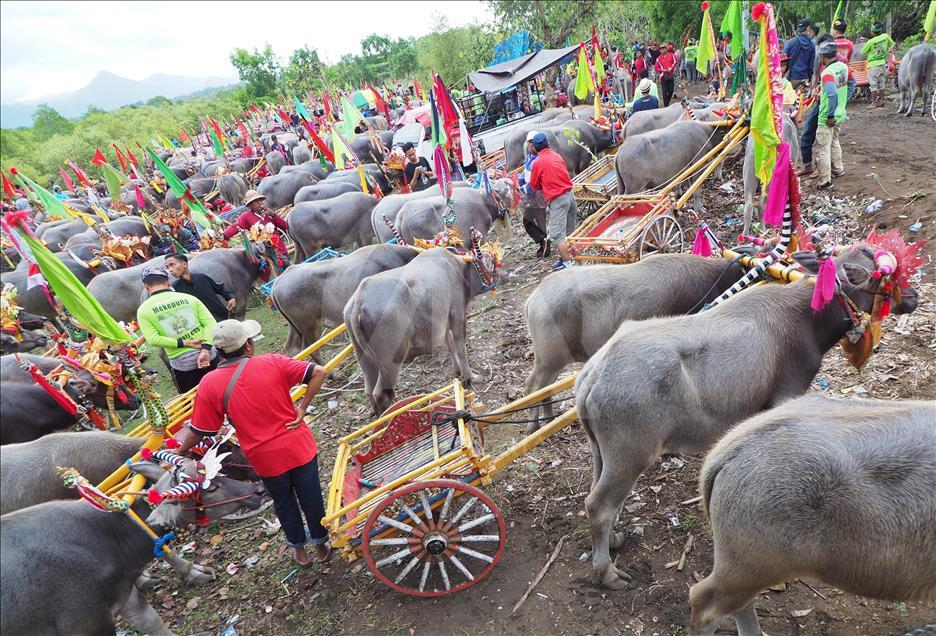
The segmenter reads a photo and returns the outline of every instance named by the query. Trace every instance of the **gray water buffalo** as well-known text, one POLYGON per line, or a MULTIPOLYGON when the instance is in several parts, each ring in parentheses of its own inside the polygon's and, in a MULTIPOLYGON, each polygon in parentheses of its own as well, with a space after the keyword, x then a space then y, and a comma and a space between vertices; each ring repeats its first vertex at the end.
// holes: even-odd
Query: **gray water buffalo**
POLYGON ((57 251, 61 250, 72 236, 88 231, 89 227, 83 220, 75 220, 73 221, 63 221, 45 224, 41 228, 41 233, 37 232, 37 236, 43 239, 52 251, 57 251))
MULTIPOLYGON (((3 609, 0 619, 0 629, 9 634, 114 634, 118 615, 140 631, 155 636, 172 634, 135 584, 145 568, 153 559, 154 544, 152 539, 126 515, 100 511, 80 501, 51 501, 0 516, 0 547, 5 555, 0 565, 0 599, 3 609)), ((204 512, 211 519, 218 519, 246 510, 255 510, 262 504, 263 490, 254 485, 218 476, 211 481, 213 488, 198 490, 204 512)), ((145 503, 141 497, 132 508, 159 534, 195 522, 193 506, 183 512, 184 500, 166 499, 147 516, 145 503)), ((154 463, 136 463, 130 468, 157 482, 155 488, 161 492, 169 488, 172 476, 154 463)), ((181 469, 192 480, 197 473, 194 462, 186 460, 181 469)), ((173 555, 168 558, 195 569, 173 555)))
MULTIPOLYGON (((123 217, 104 224, 110 233, 117 237, 128 236, 136 236, 141 237, 150 235, 149 225, 140 217, 123 217)), ((90 245, 101 246, 101 240, 97 232, 93 229, 88 229, 70 237, 65 243, 64 250, 79 245, 90 245)))
MULTIPOLYGON (((259 275, 259 263, 253 263, 246 256, 243 248, 217 248, 205 252, 195 253, 190 256, 190 265, 193 272, 204 273, 217 281, 222 282, 234 293, 237 301, 235 312, 235 318, 243 319, 246 313, 247 305, 253 285, 259 275)), ((109 314, 117 320, 128 322, 136 320, 136 311, 142 301, 144 292, 141 277, 143 269, 150 265, 163 265, 164 257, 160 256, 136 266, 102 273, 87 288, 109 314)))
POLYGON ((669 107, 642 111, 634 114, 628 119, 623 128, 623 133, 625 138, 663 128, 687 116, 687 110, 679 103, 673 103, 669 107))
MULTIPOLYGON (((386 177, 383 173, 379 165, 372 163, 363 163, 363 169, 366 176, 372 181, 378 185, 383 193, 387 194, 391 192, 392 188, 386 177)), ((351 169, 347 170, 337 170, 328 174, 325 180, 331 182, 340 181, 355 184, 360 188, 360 176, 356 169, 351 169)), ((368 182, 368 189, 370 190, 372 186, 368 182)))
POLYGON ((245 174, 257 166, 260 160, 260 157, 248 157, 244 158, 239 158, 231 161, 229 165, 231 170, 241 174, 245 174))
MULTIPOLYGON (((748 234, 756 211, 758 218, 762 212, 766 197, 766 192, 758 196, 761 183, 755 172, 754 159, 754 136, 748 136, 745 148, 743 166, 744 220, 742 234, 748 234)), ((790 117, 783 115, 783 140, 787 142, 790 148, 790 155, 793 167, 797 166, 800 155, 798 131, 796 126, 790 117)))
POLYGON ((384 115, 365 116, 365 118, 372 128, 376 131, 385 131, 389 129, 389 123, 384 115))
POLYGON ((594 94, 592 90, 589 90, 585 98, 581 99, 575 95, 575 88, 577 80, 576 78, 572 78, 567 86, 566 93, 570 105, 574 106, 583 105, 592 105, 594 98, 594 94))
POLYGON ((277 175, 286 163, 285 159, 280 151, 270 151, 266 153, 265 158, 267 167, 271 175, 277 175))
POLYGON ((319 180, 309 172, 297 170, 286 173, 269 176, 261 180, 257 189, 266 199, 266 205, 271 209, 275 210, 292 203, 298 191, 304 187, 316 184, 319 180))
POLYGON ((30 442, 0 446, 0 514, 4 514, 36 504, 57 499, 72 499, 76 497, 76 490, 67 488, 60 477, 56 476, 56 467, 74 467, 93 484, 100 483, 125 461, 133 456, 145 442, 145 438, 131 437, 122 434, 100 431, 88 431, 80 433, 53 433, 30 442))
POLYGON ((330 199, 305 202, 297 204, 287 218, 290 233, 295 243, 295 261, 300 262, 325 247, 339 248, 347 244, 354 243, 359 247, 370 244, 374 241, 371 226, 371 211, 378 201, 376 196, 360 192, 349 192, 330 199))
MULTIPOLYGON (((75 415, 68 412, 42 387, 34 383, 11 382, 5 385, 0 394, 0 407, 4 413, 0 421, 0 445, 32 441, 50 433, 73 427, 78 421, 75 415)), ((77 371, 75 376, 64 388, 71 398, 80 404, 85 396, 97 407, 106 412, 108 387, 94 378, 91 374, 83 371, 77 371)), ((136 410, 140 405, 139 398, 126 388, 123 391, 123 399, 114 399, 115 407, 119 410, 136 410)))
MULTIPOLYGON (((624 321, 694 313, 719 296, 744 274, 743 267, 727 259, 714 259, 685 254, 657 254, 628 265, 598 265, 573 268, 551 274, 544 279, 525 302, 524 311, 534 351, 533 369, 526 381, 527 394, 553 383, 565 367, 572 362, 585 362, 610 339, 624 321)), ((553 418, 552 404, 544 405, 546 418, 553 418)))
MULTIPOLYGON (((50 305, 47 296, 41 287, 37 286, 27 289, 28 270, 24 268, 0 274, 0 280, 2 284, 11 283, 17 290, 17 302, 23 310, 49 318, 56 316, 56 309, 50 305)), ((95 276, 95 271, 66 255, 58 254, 63 263, 78 279, 81 283, 87 286, 95 276)))
MULTIPOLYGON (((726 132, 726 127, 713 127, 703 123, 688 121, 671 124, 665 128, 633 136, 627 136, 616 155, 615 166, 619 194, 637 194, 666 184, 719 143, 726 132)), ((697 192, 693 197, 694 207, 700 208, 697 192)), ((715 169, 715 179, 720 178, 722 165, 715 169)))
MULTIPOLYGON (((661 454, 685 454, 703 452, 737 422, 808 390, 821 365, 823 355, 846 335, 854 325, 843 307, 848 305, 835 298, 818 313, 810 308, 814 285, 804 280, 787 285, 773 284, 752 288, 708 311, 693 315, 624 322, 613 336, 584 366, 575 384, 577 413, 591 444, 593 459, 593 486, 584 503, 591 526, 593 565, 602 585, 621 590, 629 576, 614 566, 609 548, 621 546, 624 534, 611 533, 613 524, 639 475, 652 465, 661 454), (748 360, 743 380, 736 374, 741 360, 748 360)), ((874 246, 862 243, 845 250, 835 261, 841 293, 861 311, 870 313, 880 283, 874 246)), ((891 310, 898 315, 915 310, 918 295, 910 288, 901 290, 901 300, 891 310)), ((812 274, 820 268, 814 252, 798 252, 793 257, 812 274)))
MULTIPOLYGON (((495 222, 499 224, 501 234, 505 232, 504 227, 509 224, 508 214, 513 210, 515 201, 513 183, 510 179, 499 179, 491 183, 492 191, 496 198, 480 189, 466 188, 453 189, 452 200, 456 216, 455 224, 463 241, 467 238, 472 227, 479 232, 484 241, 495 222)), ((445 228, 443 217, 449 210, 441 194, 434 197, 408 201, 401 207, 394 222, 396 228, 407 243, 412 244, 414 238, 431 239, 445 228)))
MULTIPOLYGON (((430 354, 445 343, 455 363, 456 374, 466 382, 481 380, 468 366, 466 342, 467 306, 471 299, 484 291, 485 287, 473 263, 445 249, 435 248, 423 252, 403 267, 379 273, 364 279, 346 305, 343 314, 364 379, 365 393, 376 414, 384 412, 393 402, 401 365, 421 355, 430 354)), ((480 259, 487 276, 495 276, 494 262, 483 264, 486 259, 480 259)))
MULTIPOLYGON (((403 205, 412 200, 424 199, 439 196, 440 192, 439 188, 428 188, 421 191, 402 194, 390 194, 383 196, 372 212, 372 228, 379 242, 387 242, 394 238, 392 231, 385 221, 384 217, 394 224, 396 217, 403 205)), ((452 189, 466 187, 468 183, 461 181, 455 181, 452 189)))
MULTIPOLYGON (((612 138, 610 131, 599 128, 583 119, 570 119, 550 126, 533 129, 546 135, 551 149, 561 155, 573 177, 590 165, 593 161, 593 155, 598 155, 610 146, 612 138)), ((529 131, 512 132, 505 142, 505 155, 508 171, 523 166, 525 140, 529 131)))
POLYGON ((692 612, 690 634, 713 635, 721 617, 734 614, 739 636, 761 635, 754 602, 761 590, 799 578, 817 579, 837 589, 867 597, 899 601, 936 601, 936 552, 933 541, 936 506, 936 403, 833 399, 813 394, 789 402, 738 425, 720 440, 707 456, 700 477, 700 489, 715 540, 713 573, 690 589, 692 612))
POLYGON ((337 182, 335 183, 321 183, 301 188, 296 194, 293 203, 296 204, 312 201, 317 201, 334 198, 340 195, 350 192, 360 192, 360 189, 352 184, 344 182, 337 182))
POLYGON ((221 168, 227 165, 227 160, 222 158, 207 162, 202 167, 201 172, 206 177, 213 177, 218 176, 218 173, 221 168))
POLYGON ((301 263, 290 267, 277 278, 272 290, 272 301, 289 324, 289 332, 285 345, 287 355, 294 355, 317 340, 322 334, 324 325, 336 326, 342 323, 344 307, 363 279, 374 274, 403 266, 411 261, 419 253, 412 248, 383 243, 360 248, 344 257, 309 263, 301 263))
MULTIPOLYGON (((33 380, 30 374, 22 367, 20 362, 15 355, 2 355, 0 358, 0 382, 7 383, 7 382, 32 384, 33 380)), ((61 364, 61 360, 54 358, 31 354, 24 353, 17 356, 36 365, 39 370, 44 373, 49 372, 61 364)))
POLYGON ((293 163, 295 165, 303 164, 312 160, 312 153, 307 145, 300 144, 292 148, 291 154, 293 163))
POLYGON ((924 42, 909 49, 901 61, 898 72, 898 85, 900 92, 900 102, 897 114, 903 113, 906 117, 912 115, 914 104, 918 94, 921 98, 921 115, 925 115, 929 105, 930 88, 933 84, 936 67, 936 48, 929 44, 924 42))
POLYGON ((307 172, 319 180, 325 179, 334 169, 333 164, 326 162, 325 167, 322 166, 320 161, 311 161, 295 165, 285 166, 281 169, 279 174, 282 175, 290 172, 299 171, 307 172))
POLYGON ((242 205, 247 191, 247 185, 244 179, 240 174, 234 173, 229 173, 217 177, 217 188, 223 200, 235 207, 242 205))
MULTIPOLYGON (((199 198, 204 197, 212 192, 216 187, 216 177, 199 177, 187 180, 186 183, 189 187, 193 196, 199 198)), ((165 204, 169 207, 177 210, 181 209, 181 202, 171 190, 166 192, 165 204)))
POLYGON ((20 329, 16 335, 5 332, 0 333, 0 354, 7 355, 7 354, 24 353, 43 347, 47 346, 48 342, 47 336, 37 331, 26 329, 20 329))
POLYGON ((374 135, 380 148, 374 148, 374 142, 370 133, 362 133, 355 135, 355 137, 349 141, 350 149, 362 163, 381 163, 384 159, 384 148, 389 149, 393 140, 394 131, 385 131, 381 132, 375 132, 374 135))

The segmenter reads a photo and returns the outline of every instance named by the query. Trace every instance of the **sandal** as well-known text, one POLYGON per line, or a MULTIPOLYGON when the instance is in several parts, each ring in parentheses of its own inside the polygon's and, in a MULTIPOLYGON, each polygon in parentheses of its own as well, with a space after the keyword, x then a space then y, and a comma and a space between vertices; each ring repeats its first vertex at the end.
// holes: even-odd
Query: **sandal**
POLYGON ((812 179, 820 177, 820 173, 817 171, 813 171, 813 172, 809 174, 806 178, 808 179, 812 179))
POLYGON ((331 558, 333 550, 330 543, 326 543, 326 553, 324 557, 315 556, 314 559, 317 563, 324 563, 328 562, 331 558))
POLYGON ((299 566, 304 568, 308 567, 312 564, 312 560, 306 552, 307 561, 303 563, 303 562, 299 560, 294 550, 292 558, 295 563, 299 566))

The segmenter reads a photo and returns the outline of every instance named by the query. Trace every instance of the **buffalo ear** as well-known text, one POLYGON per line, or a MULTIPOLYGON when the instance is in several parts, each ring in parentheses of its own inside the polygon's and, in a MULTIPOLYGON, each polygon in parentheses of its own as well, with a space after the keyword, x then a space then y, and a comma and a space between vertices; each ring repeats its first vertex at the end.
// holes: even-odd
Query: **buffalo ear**
POLYGON ((129 464, 129 469, 133 472, 140 474, 146 477, 149 482, 156 483, 167 473, 158 464, 146 461, 142 461, 129 464))
POLYGON ((804 270, 813 275, 818 274, 820 264, 816 253, 812 251, 799 251, 792 254, 791 256, 795 262, 804 268, 804 270))
POLYGON ((843 269, 847 279, 850 284, 856 287, 864 286, 871 278, 871 272, 863 266, 851 263, 843 263, 843 269))

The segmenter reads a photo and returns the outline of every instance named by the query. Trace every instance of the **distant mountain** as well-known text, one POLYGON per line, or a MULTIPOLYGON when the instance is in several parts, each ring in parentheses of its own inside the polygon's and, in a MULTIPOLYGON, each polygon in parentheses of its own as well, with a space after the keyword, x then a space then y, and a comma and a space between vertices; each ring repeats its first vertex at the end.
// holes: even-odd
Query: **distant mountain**
POLYGON ((33 100, 0 105, 0 126, 5 129, 32 125, 32 113, 39 104, 48 104, 64 116, 71 118, 83 115, 93 105, 108 111, 125 105, 142 102, 157 96, 163 96, 171 99, 214 88, 220 88, 238 83, 235 78, 212 77, 192 77, 164 74, 154 74, 142 80, 132 80, 112 73, 101 71, 87 86, 72 92, 47 96, 33 100))

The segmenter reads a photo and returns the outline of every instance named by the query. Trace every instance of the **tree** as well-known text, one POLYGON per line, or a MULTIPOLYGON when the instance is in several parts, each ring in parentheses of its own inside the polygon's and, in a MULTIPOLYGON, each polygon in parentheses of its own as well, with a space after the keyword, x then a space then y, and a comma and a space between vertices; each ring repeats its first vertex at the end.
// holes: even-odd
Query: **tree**
MULTIPOLYGON (((589 31, 601 4, 607 4, 596 0, 487 0, 487 4, 498 22, 506 26, 513 31, 526 30, 536 35, 547 48, 555 48, 562 46, 567 37, 575 35, 582 37, 589 31)), ((668 4, 682 4, 673 2, 668 4)))
POLYGON ((430 81, 430 70, 438 73, 446 84, 463 85, 465 77, 468 73, 487 66, 490 60, 495 42, 500 38, 477 25, 448 29, 445 20, 441 19, 431 34, 417 40, 416 47, 420 80, 430 81))
POLYGON ((161 107, 171 105, 171 101, 167 98, 160 95, 161 96, 156 96, 146 101, 146 106, 161 107))
POLYGON ((46 104, 40 104, 32 115, 33 122, 32 128, 34 137, 37 141, 44 141, 58 134, 68 134, 72 129, 72 123, 53 108, 46 104))
POLYGON ((322 86, 322 79, 324 67, 315 49, 305 46, 299 49, 294 50, 290 56, 289 63, 281 74, 283 90, 290 95, 300 97, 311 90, 320 90, 322 86))
POLYGON ((231 54, 230 61, 237 71, 240 79, 246 84, 248 93, 252 99, 267 98, 275 96, 281 69, 279 63, 274 54, 271 46, 268 42, 262 52, 256 49, 251 53, 244 49, 238 48, 231 54))

